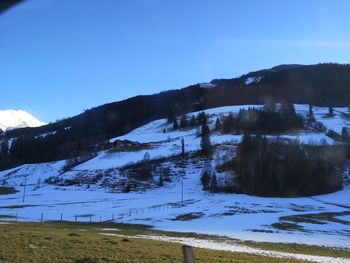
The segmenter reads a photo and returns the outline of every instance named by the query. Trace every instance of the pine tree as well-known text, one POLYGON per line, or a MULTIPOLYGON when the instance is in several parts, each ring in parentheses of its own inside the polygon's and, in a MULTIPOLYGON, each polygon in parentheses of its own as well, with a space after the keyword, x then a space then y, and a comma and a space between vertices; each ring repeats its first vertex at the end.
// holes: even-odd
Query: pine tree
POLYGON ((36 189, 39 189, 41 185, 41 180, 39 177, 36 184, 36 189))
POLYGON ((206 155, 209 155, 211 152, 210 132, 209 127, 206 125, 202 125, 201 140, 201 144, 200 142, 202 152, 206 155))
POLYGON ((9 149, 9 145, 7 140, 5 139, 1 141, 0 144, 0 158, 1 156, 3 160, 6 159, 7 155, 8 157, 9 149))
POLYGON ((175 117, 173 124, 173 129, 175 130, 179 128, 179 126, 176 118, 175 117))
POLYGON ((185 153, 185 145, 184 138, 181 138, 181 143, 182 155, 186 154, 185 153))
POLYGON ((202 115, 202 125, 207 125, 207 120, 208 120, 207 116, 203 110, 202 115))
POLYGON ((186 114, 183 113, 180 120, 180 128, 184 128, 188 126, 188 124, 186 114))
POLYGON ((228 116, 224 119, 223 126, 223 131, 226 133, 231 132, 233 130, 234 124, 233 116, 231 112, 230 112, 228 116))
POLYGON ((212 192, 217 192, 218 190, 218 185, 217 178, 215 173, 214 172, 211 179, 210 190, 212 192))
POLYGON ((329 117, 333 117, 334 115, 334 110, 332 106, 330 106, 328 110, 328 115, 329 117))
POLYGON ((167 121, 169 124, 174 122, 174 121, 176 118, 174 113, 172 112, 168 114, 167 117, 167 121))
POLYGON ((313 111, 313 107, 310 103, 309 107, 309 111, 308 115, 310 115, 310 116, 314 114, 313 111))
POLYGON ((146 162, 150 161, 150 156, 149 152, 146 152, 143 157, 142 162, 146 162))
POLYGON ((190 126, 192 127, 196 126, 196 119, 194 115, 192 115, 190 119, 190 126))
POLYGON ((205 170, 202 175, 201 177, 201 181, 203 189, 203 190, 207 190, 210 182, 210 176, 207 170, 205 170))
POLYGON ((307 121, 309 125, 310 125, 315 122, 315 119, 312 105, 310 103, 309 107, 309 111, 307 115, 307 121))
POLYGON ((266 111, 270 111, 275 112, 276 110, 276 105, 275 101, 271 100, 267 102, 264 107, 266 111))
POLYGON ((206 125, 207 123, 207 117, 204 111, 202 111, 202 112, 198 114, 197 119, 198 123, 202 125, 206 125))
POLYGON ((215 125, 215 129, 216 131, 220 131, 222 128, 222 126, 219 118, 217 118, 215 125))
POLYGON ((345 127, 343 127, 341 132, 342 138, 343 141, 346 142, 350 142, 350 135, 348 129, 345 127))
POLYGON ((162 186, 160 187, 164 186, 164 182, 162 174, 161 176, 160 174, 159 179, 158 186, 162 186))

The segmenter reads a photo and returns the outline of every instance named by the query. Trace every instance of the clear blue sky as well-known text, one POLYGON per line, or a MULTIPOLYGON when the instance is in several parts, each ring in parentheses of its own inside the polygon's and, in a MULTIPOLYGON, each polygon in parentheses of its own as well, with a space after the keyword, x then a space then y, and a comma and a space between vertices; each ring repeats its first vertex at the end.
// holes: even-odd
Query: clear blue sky
POLYGON ((27 0, 26 2, 12 9, 0 16, 0 109, 24 109, 40 119, 47 122, 77 114, 88 108, 142 94, 151 94, 164 90, 184 87, 191 84, 209 81, 214 78, 232 78, 248 72, 281 64, 291 63, 310 64, 321 62, 350 63, 350 1, 323 0, 240 0, 88 0, 27 0))

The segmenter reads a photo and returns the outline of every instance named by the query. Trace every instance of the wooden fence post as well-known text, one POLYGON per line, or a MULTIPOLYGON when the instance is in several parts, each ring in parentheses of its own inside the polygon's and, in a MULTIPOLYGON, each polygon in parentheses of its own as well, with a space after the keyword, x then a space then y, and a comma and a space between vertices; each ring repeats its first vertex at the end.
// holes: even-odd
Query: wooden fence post
POLYGON ((193 252, 192 247, 185 245, 182 246, 182 247, 184 259, 184 263, 195 263, 194 256, 193 252))

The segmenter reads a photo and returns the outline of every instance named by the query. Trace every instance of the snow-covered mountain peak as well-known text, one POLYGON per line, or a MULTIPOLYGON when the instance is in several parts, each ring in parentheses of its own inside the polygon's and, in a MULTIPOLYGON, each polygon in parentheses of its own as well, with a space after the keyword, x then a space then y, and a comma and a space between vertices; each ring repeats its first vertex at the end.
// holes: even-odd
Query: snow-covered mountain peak
POLYGON ((4 131, 9 129, 27 127, 35 127, 44 125, 47 124, 39 120, 27 112, 23 110, 0 110, 0 129, 4 131))

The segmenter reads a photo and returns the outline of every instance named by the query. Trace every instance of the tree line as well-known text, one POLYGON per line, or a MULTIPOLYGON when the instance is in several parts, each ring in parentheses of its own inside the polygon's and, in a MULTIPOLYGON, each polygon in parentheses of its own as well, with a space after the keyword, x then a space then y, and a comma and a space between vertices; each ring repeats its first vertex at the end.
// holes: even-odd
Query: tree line
MULTIPOLYGON (((335 146, 309 145, 303 145, 296 141, 290 142, 286 142, 280 139, 268 139, 264 136, 245 133, 237 149, 236 156, 226 164, 226 170, 232 171, 232 175, 236 177, 237 185, 224 185, 220 187, 216 187, 217 191, 236 192, 240 192, 253 195, 266 196, 292 197, 318 195, 336 191, 342 189, 342 177, 335 163, 331 160, 324 157, 325 148, 335 146)), ((336 150, 332 148, 327 151, 336 150)), ((341 157, 346 159, 346 156, 341 157)))

